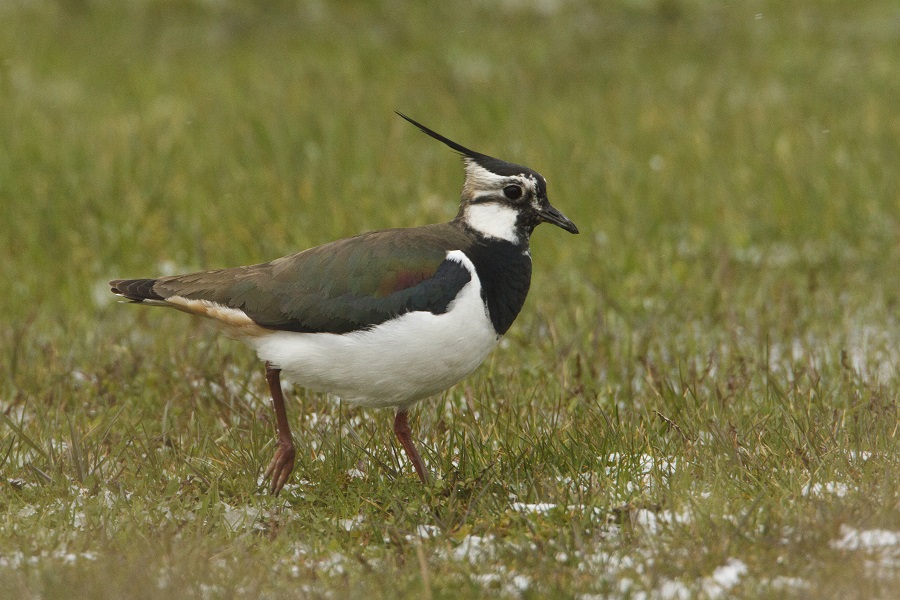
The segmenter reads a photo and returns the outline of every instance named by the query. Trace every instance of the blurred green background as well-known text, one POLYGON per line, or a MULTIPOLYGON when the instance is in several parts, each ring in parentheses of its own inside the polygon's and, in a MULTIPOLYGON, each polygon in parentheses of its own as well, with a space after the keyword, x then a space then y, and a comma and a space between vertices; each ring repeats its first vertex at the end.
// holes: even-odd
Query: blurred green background
POLYGON ((252 580, 251 594, 289 590, 297 581, 263 574, 267 557, 300 567, 316 593, 360 591, 376 581, 418 595, 517 594, 481 583, 528 576, 534 593, 620 593, 608 562, 589 577, 581 568, 591 547, 635 559, 629 592, 659 593, 659 582, 674 578, 694 594, 722 562, 739 555, 749 569, 743 593, 781 596, 771 574, 808 582, 794 593, 892 595, 897 574, 873 577, 865 556, 844 554, 830 546, 845 524, 900 530, 897 435, 900 349, 900 6, 894 1, 507 0, 470 2, 147 0, 0 1, 0 392, 4 521, 0 521, 0 544, 25 557, 52 555, 29 572, 0 570, 8 589, 63 598, 72 588, 97 597, 136 596, 131 582, 164 565, 185 596, 207 597, 198 580, 229 596, 252 580), (302 450, 297 474, 320 487, 285 499, 302 519, 265 525, 268 537, 247 537, 216 525, 231 506, 270 502, 253 481, 268 457, 271 431, 259 366, 247 349, 217 338, 185 315, 118 305, 108 293, 107 279, 249 264, 368 230, 448 220, 455 215, 462 174, 458 157, 393 115, 397 109, 470 148, 536 169, 548 179, 550 201, 580 226, 579 237, 543 226, 532 239, 535 272, 531 297, 500 351, 480 371, 439 400, 423 403, 416 428, 433 467, 452 483, 424 500, 391 450, 390 414, 373 410, 363 422, 300 392, 298 440, 307 445, 317 422, 340 423, 322 434, 325 462, 302 450), (607 515, 685 507, 704 513, 695 525, 659 538, 610 538, 607 515), (471 532, 540 545, 544 559, 509 547, 490 566, 448 561, 446 552, 471 532), (605 456, 683 457, 674 479, 611 472, 605 456), (362 545, 385 561, 377 576, 356 563, 320 581, 321 559, 362 545), (577 515, 509 517, 515 499, 589 508, 577 515), (205 514, 203 520, 154 521, 159 536, 147 538, 142 513, 205 514), (812 498, 804 490, 820 482, 850 486, 848 495, 812 498), (59 548, 95 554, 75 567, 51 557, 59 548), (424 522, 450 536, 406 543, 424 522), (359 517, 365 534, 332 523, 359 517), (206 561, 223 556, 229 568, 205 572, 206 561), (365 462, 366 479, 347 478, 347 471, 365 462), (95 506, 76 519, 75 501, 95 506), (347 421, 362 431, 343 438, 347 421), (309 543, 299 556, 290 539, 309 543), (104 584, 110 568, 124 575, 104 584))
POLYGON ((261 260, 372 228, 415 225, 453 217, 461 175, 451 153, 412 130, 391 112, 399 109, 471 147, 537 168, 550 180, 552 198, 586 233, 574 240, 541 231, 535 240, 539 275, 561 258, 585 261, 569 278, 597 284, 636 275, 663 284, 686 257, 744 251, 768 256, 774 244, 791 248, 818 263, 852 260, 864 268, 854 286, 873 285, 897 256, 898 206, 898 76, 898 10, 889 2, 833 3, 644 1, 610 2, 512 1, 426 4, 398 2, 7 2, 3 3, 0 175, 4 280, 13 282, 1 313, 15 321, 36 310, 68 314, 107 276, 153 274, 164 261, 185 268, 208 268, 261 260))

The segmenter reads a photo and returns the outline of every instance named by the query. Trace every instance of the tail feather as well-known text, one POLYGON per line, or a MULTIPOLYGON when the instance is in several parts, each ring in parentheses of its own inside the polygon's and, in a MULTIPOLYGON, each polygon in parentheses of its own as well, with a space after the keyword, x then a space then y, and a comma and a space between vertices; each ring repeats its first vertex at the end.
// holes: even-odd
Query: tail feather
POLYGON ((112 293, 123 297, 132 302, 139 303, 148 300, 163 301, 165 298, 154 291, 154 286, 158 279, 126 279, 124 280, 113 280, 109 282, 112 293))

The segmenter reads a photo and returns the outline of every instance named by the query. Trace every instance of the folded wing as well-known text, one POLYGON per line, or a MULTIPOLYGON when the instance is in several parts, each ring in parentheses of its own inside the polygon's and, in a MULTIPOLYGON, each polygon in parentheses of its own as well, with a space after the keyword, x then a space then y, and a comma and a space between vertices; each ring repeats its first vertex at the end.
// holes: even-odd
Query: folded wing
POLYGON ((427 311, 436 314, 444 313, 471 277, 464 264, 446 258, 448 251, 462 248, 470 241, 467 233, 448 224, 419 228, 414 236, 396 234, 401 230, 387 230, 338 241, 270 262, 257 265, 151 279, 113 280, 110 284, 113 292, 131 301, 176 308, 222 321, 227 325, 254 324, 265 329, 312 333, 347 333, 372 327, 408 312, 427 311))

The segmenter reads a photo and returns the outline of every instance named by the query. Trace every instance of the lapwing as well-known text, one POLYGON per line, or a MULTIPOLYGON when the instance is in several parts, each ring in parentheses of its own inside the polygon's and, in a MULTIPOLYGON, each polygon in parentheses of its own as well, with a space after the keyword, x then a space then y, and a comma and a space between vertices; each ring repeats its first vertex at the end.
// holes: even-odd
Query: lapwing
POLYGON ((313 391, 331 394, 346 402, 367 407, 396 407, 394 431, 422 483, 428 483, 428 471, 414 444, 408 422, 408 410, 418 401, 442 392, 474 371, 508 330, 522 307, 530 286, 532 263, 528 242, 534 228, 545 221, 574 234, 579 232, 575 224, 549 203, 545 179, 534 170, 470 150, 398 112, 401 117, 460 154, 466 171, 458 214, 451 222, 409 228, 375 231, 325 244, 262 264, 155 278, 111 280, 111 291, 133 303, 168 307, 212 319, 228 334, 253 346, 263 363, 276 419, 277 446, 264 475, 271 493, 278 494, 294 469, 295 449, 284 403, 281 376, 313 391))

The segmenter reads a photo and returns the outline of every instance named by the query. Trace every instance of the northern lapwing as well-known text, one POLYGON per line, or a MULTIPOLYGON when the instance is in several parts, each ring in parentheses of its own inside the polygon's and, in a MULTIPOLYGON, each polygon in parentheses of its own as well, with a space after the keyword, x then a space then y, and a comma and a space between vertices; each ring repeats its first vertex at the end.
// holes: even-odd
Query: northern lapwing
POLYGON ((111 280, 111 291, 133 303, 170 307, 214 320, 227 333, 251 345, 265 364, 265 373, 276 417, 277 447, 264 475, 271 493, 278 494, 294 469, 295 451, 280 383, 281 375, 307 389, 333 394, 347 402, 367 407, 397 407, 393 429, 423 483, 428 483, 428 472, 412 440, 406 412, 418 401, 444 391, 476 369, 507 331, 521 309, 529 289, 532 266, 528 239, 537 225, 547 221, 571 233, 579 233, 576 225, 548 202, 545 178, 535 171, 469 149, 398 113, 425 133, 461 154, 466 172, 458 214, 451 222, 411 228, 377 231, 339 240, 262 264, 148 279, 111 280))

